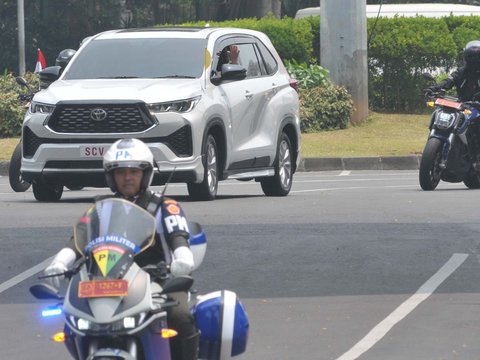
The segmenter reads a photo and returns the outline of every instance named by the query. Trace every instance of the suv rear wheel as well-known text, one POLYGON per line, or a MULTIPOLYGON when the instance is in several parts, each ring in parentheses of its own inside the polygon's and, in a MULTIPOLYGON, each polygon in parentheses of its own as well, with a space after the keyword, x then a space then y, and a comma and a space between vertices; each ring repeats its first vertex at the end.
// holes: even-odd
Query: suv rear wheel
POLYGON ((275 174, 273 177, 265 178, 260 180, 262 189, 265 195, 270 196, 286 196, 290 192, 293 178, 292 163, 292 149, 290 141, 287 135, 283 131, 278 144, 275 165, 275 174))
POLYGON ((218 187, 218 148, 214 137, 209 133, 204 143, 202 149, 203 158, 202 160, 204 168, 204 177, 202 183, 189 183, 187 184, 189 195, 192 200, 211 200, 215 199, 217 193, 218 187))
POLYGON ((32 188, 36 200, 43 202, 51 202, 58 201, 62 197, 63 191, 63 185, 49 184, 41 180, 33 181, 32 188))

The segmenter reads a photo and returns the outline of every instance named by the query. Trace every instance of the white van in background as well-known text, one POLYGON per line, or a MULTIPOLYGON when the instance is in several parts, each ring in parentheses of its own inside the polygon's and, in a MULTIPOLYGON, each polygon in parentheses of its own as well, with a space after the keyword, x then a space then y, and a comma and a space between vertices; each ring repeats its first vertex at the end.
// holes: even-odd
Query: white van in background
MULTIPOLYGON (((380 5, 366 5, 366 12, 367 18, 374 18, 378 16, 391 18, 396 16, 411 17, 419 16, 439 18, 452 15, 457 16, 466 16, 475 15, 480 16, 480 6, 458 4, 440 3, 442 4, 428 3, 417 4, 383 4, 380 9, 380 5)), ((311 7, 298 10, 295 16, 295 19, 305 18, 311 16, 320 16, 320 7, 311 7)))

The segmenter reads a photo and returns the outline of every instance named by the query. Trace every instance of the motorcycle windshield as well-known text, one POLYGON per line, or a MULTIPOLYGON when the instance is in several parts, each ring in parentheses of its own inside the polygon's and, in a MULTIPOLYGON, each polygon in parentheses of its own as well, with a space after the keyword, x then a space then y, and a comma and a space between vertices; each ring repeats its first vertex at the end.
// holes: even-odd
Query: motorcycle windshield
POLYGON ((131 202, 122 199, 111 198, 94 203, 79 220, 74 229, 74 237, 75 245, 85 258, 89 276, 93 279, 117 279, 122 278, 132 263, 135 256, 153 245, 155 237, 155 219, 150 213, 131 202))

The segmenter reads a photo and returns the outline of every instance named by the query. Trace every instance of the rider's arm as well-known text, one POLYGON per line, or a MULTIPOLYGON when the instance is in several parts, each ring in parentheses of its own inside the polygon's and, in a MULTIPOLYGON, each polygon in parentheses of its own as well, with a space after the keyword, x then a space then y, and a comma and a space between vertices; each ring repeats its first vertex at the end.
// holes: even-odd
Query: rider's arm
POLYGON ((464 76, 463 73, 462 69, 458 69, 454 71, 453 71, 447 78, 440 82, 438 86, 443 89, 448 90, 452 88, 457 83, 461 82, 461 78, 464 76))
POLYGON ((175 200, 170 199, 166 199, 162 202, 161 209, 163 230, 167 243, 173 254, 173 260, 170 268, 173 275, 188 275, 193 269, 194 265, 193 256, 188 244, 189 234, 188 223, 182 208, 175 200))

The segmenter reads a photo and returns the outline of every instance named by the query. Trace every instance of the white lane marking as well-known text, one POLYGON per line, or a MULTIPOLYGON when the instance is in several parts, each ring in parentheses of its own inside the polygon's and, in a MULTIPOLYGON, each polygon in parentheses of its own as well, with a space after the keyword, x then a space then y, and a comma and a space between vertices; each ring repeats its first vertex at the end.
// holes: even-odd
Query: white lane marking
POLYGON ((349 176, 351 173, 351 171, 349 171, 345 170, 341 172, 338 176, 349 176))
POLYGON ((386 186, 366 187, 349 187, 327 188, 321 188, 305 190, 293 190, 289 192, 292 193, 303 193, 310 192, 327 191, 348 190, 370 189, 389 188, 404 188, 419 187, 419 185, 399 185, 397 186, 390 185, 386 186))
POLYGON ((17 275, 1 284, 0 285, 0 293, 1 293, 10 288, 16 285, 35 274, 45 269, 50 263, 53 260, 54 256, 53 256, 49 258, 40 263, 33 267, 17 275))
POLYGON ((398 307, 386 318, 376 326, 362 339, 348 351, 336 360, 352 360, 356 359, 371 348, 387 334, 392 328, 432 294, 440 284, 448 278, 467 258, 469 254, 453 254, 451 258, 425 283, 408 299, 398 307))

